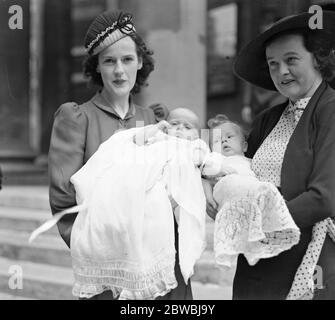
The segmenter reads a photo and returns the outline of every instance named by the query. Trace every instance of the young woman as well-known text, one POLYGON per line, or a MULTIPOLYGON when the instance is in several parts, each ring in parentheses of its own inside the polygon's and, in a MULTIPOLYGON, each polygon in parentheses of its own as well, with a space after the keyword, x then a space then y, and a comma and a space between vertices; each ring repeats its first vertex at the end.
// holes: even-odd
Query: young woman
MULTIPOLYGON (((133 102, 132 96, 140 91, 146 80, 154 68, 152 54, 136 31, 130 14, 119 12, 103 12, 93 21, 86 34, 85 45, 88 54, 84 66, 84 72, 94 84, 100 85, 100 89, 92 99, 81 105, 74 103, 65 103, 56 111, 51 140, 49 156, 50 196, 51 209, 54 214, 72 206, 76 205, 76 194, 73 186, 70 182, 70 177, 82 167, 95 152, 101 143, 105 141, 118 130, 156 123, 153 110, 140 107, 133 102)), ((178 255, 176 255, 175 272, 178 283, 178 287, 167 294, 163 299, 192 299, 191 286, 185 284, 181 275, 178 260, 178 255)), ((70 248, 72 227, 76 218, 76 214, 64 216, 58 224, 59 232, 66 243, 70 248)), ((91 299, 117 299, 110 290, 99 292, 91 299)), ((178 239, 174 239, 177 244, 178 239)))

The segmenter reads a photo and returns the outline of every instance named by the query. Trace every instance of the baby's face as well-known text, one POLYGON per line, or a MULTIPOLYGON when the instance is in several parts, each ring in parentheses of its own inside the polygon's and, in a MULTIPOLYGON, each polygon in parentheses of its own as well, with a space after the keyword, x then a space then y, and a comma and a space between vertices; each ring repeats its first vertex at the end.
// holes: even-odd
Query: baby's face
POLYGON ((194 140, 199 138, 198 125, 198 119, 192 112, 188 112, 185 108, 180 110, 172 111, 169 116, 167 120, 171 126, 168 131, 169 135, 184 139, 190 140, 194 140))
POLYGON ((213 146, 212 144, 213 151, 219 152, 225 156, 240 155, 244 155, 247 149, 247 144, 240 129, 237 125, 233 123, 227 122, 213 129, 213 146))

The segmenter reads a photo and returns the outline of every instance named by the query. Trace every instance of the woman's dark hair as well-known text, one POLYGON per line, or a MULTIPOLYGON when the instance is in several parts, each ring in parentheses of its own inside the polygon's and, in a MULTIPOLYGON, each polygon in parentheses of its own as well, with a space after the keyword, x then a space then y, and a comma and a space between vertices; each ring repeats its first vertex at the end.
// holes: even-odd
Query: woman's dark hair
POLYGON ((288 35, 301 35, 303 39, 303 43, 307 51, 313 54, 317 62, 318 68, 320 72, 323 79, 329 82, 332 81, 335 76, 335 46, 334 35, 331 30, 327 29, 318 30, 302 29, 296 29, 290 30, 277 34, 271 38, 266 41, 264 48, 277 39, 283 36, 288 35))
MULTIPOLYGON (((149 75, 154 69, 154 60, 152 57, 153 51, 147 48, 142 38, 136 33, 129 34, 135 43, 138 57, 142 59, 142 69, 138 70, 135 84, 131 92, 132 94, 136 94, 140 92, 141 87, 147 85, 146 81, 149 75)), ((84 70, 83 70, 85 77, 89 78, 90 85, 91 84, 97 85, 103 88, 103 83, 102 79, 101 74, 97 72, 98 60, 98 54, 96 55, 88 55, 84 60, 83 64, 84 70)))

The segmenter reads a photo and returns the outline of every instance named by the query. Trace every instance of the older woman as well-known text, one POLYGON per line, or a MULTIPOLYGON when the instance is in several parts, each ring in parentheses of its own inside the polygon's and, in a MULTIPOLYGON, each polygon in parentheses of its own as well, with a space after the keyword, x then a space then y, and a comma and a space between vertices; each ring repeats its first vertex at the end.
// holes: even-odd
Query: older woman
MULTIPOLYGON (((103 12, 93 21, 86 34, 85 44, 88 54, 84 64, 84 71, 91 81, 101 87, 93 98, 81 105, 74 103, 65 103, 56 111, 51 140, 49 155, 50 203, 53 214, 76 205, 76 196, 74 188, 70 181, 70 177, 82 167, 98 148, 101 143, 105 141, 118 130, 132 128, 136 126, 156 123, 153 110, 140 107, 133 102, 132 95, 138 93, 145 83, 147 78, 154 68, 152 54, 135 30, 131 14, 119 12, 103 12)), ((182 278, 178 261, 178 256, 176 255, 175 273, 179 285, 162 299, 192 299, 190 286, 185 284, 182 278)), ((62 218, 58 224, 59 231, 66 244, 70 247, 71 232, 76 216, 72 214, 62 218)), ((96 294, 92 299, 114 299, 112 292, 107 290, 96 294)))
POLYGON ((233 299, 286 299, 313 298, 313 274, 315 269, 323 285, 318 287, 314 294, 314 299, 335 299, 335 245, 331 238, 333 225, 331 217, 335 217, 335 92, 326 82, 334 78, 335 54, 335 41, 334 35, 335 13, 323 11, 323 30, 313 30, 309 29, 309 21, 312 15, 308 13, 287 17, 277 22, 269 29, 257 37, 242 49, 235 63, 235 71, 238 76, 262 88, 279 91, 282 95, 288 98, 288 102, 267 109, 256 118, 249 138, 247 156, 253 158, 251 166, 261 180, 273 183, 281 190, 293 219, 301 230, 301 241, 290 250, 282 253, 276 257, 259 261, 255 266, 249 266, 244 257, 239 257, 233 289, 233 299))

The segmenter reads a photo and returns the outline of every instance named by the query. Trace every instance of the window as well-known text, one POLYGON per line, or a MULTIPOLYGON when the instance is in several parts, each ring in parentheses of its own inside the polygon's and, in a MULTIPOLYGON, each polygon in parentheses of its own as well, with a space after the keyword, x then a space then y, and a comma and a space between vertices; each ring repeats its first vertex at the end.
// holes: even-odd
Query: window
POLYGON ((208 9, 208 16, 207 35, 208 39, 207 48, 207 88, 209 97, 225 94, 229 94, 234 92, 236 87, 235 78, 232 68, 233 64, 233 59, 236 54, 237 34, 237 5, 233 3, 213 7, 208 9))

